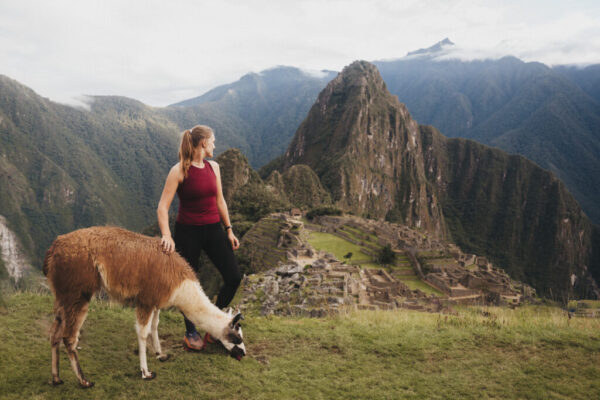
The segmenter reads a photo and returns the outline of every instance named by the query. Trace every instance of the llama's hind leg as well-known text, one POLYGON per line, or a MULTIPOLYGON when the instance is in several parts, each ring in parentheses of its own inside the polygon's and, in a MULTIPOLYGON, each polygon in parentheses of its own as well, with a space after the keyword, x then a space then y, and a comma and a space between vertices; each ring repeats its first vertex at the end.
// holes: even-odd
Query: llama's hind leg
POLYGON ((66 347, 72 368, 78 379, 79 383, 82 388, 91 388, 95 383, 86 380, 80 365, 76 348, 78 343, 79 333, 81 327, 86 318, 89 304, 87 301, 82 301, 77 303, 69 310, 65 312, 66 316, 65 327, 63 337, 63 341, 66 347))
POLYGON ((147 338, 151 331, 151 327, 153 320, 153 310, 148 310, 138 306, 136 312, 137 316, 136 325, 136 330, 139 348, 140 366, 142 377, 142 379, 149 380, 155 378, 156 374, 148 370, 146 350, 147 348, 147 338))
MULTIPOLYGON (((64 382, 59 378, 59 352, 60 342, 63 336, 64 326, 64 316, 61 311, 57 311, 55 314, 55 319, 50 330, 50 339, 52 351, 52 385, 59 385, 64 382)), ((59 310, 56 306, 55 309, 59 310)))
POLYGON ((151 332, 152 342, 152 346, 159 361, 165 361, 169 359, 169 355, 162 352, 160 341, 158 334, 158 329, 160 309, 155 309, 152 318, 151 332))

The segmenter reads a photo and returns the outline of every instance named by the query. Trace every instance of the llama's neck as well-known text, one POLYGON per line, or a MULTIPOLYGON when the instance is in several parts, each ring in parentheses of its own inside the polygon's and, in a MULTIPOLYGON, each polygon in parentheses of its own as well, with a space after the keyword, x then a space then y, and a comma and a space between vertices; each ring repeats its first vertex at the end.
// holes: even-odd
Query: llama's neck
POLYGON ((199 329, 207 332, 216 338, 220 338, 224 329, 229 321, 231 317, 222 311, 210 301, 202 289, 198 281, 188 280, 183 281, 179 287, 173 292, 169 300, 169 305, 177 307, 199 329))

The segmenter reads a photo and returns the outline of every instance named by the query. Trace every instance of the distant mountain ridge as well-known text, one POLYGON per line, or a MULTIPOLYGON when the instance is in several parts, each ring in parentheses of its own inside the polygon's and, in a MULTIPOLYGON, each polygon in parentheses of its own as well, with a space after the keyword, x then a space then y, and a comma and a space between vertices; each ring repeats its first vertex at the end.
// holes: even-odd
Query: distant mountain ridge
POLYGON ((397 95, 420 123, 432 125, 448 136, 469 138, 514 153, 521 154, 556 174, 570 189, 592 220, 600 223, 600 101, 600 68, 593 66, 583 69, 564 67, 551 68, 539 63, 526 63, 514 57, 505 57, 499 60, 465 61, 439 58, 439 48, 437 52, 425 51, 417 57, 407 57, 395 60, 375 62, 391 93, 397 95))
POLYGON ((284 152, 297 127, 305 116, 320 91, 337 73, 330 71, 321 71, 318 76, 293 67, 277 67, 257 73, 246 74, 239 80, 230 84, 220 86, 200 96, 174 104, 162 111, 182 128, 192 126, 203 120, 215 129, 219 139, 243 151, 248 157, 252 165, 256 168, 260 167, 284 152))
POLYGON ((577 293, 583 295, 597 292, 597 286, 589 272, 597 276, 600 271, 599 260, 594 258, 592 240, 594 228, 571 195, 556 177, 520 156, 513 156, 470 140, 445 138, 433 127, 419 125, 412 119, 405 106, 389 93, 376 67, 368 62, 356 62, 345 68, 321 93, 277 166, 282 172, 297 164, 305 164, 312 168, 330 191, 337 206, 360 215, 393 220, 435 235, 450 237, 466 250, 488 255, 496 265, 503 267, 516 278, 525 280, 545 295, 577 293), (572 286, 573 274, 577 284, 572 286))

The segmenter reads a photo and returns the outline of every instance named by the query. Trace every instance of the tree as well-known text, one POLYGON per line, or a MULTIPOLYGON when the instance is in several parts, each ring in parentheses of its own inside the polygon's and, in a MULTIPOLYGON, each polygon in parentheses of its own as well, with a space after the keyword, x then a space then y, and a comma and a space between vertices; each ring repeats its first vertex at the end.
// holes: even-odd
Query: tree
POLYGON ((384 265, 389 264, 393 264, 395 260, 395 256, 396 256, 393 250, 392 249, 390 244, 387 244, 380 250, 377 256, 377 262, 380 264, 384 265))

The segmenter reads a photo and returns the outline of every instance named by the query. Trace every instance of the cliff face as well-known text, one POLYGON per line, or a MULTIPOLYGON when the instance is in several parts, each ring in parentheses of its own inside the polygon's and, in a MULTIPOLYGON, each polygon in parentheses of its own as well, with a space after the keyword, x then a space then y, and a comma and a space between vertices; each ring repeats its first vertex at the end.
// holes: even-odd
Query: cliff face
POLYGON ((574 291, 582 295, 591 295, 596 289, 590 274, 590 266, 596 263, 592 258, 592 225, 563 183, 554 175, 521 156, 508 154, 469 140, 444 138, 435 128, 423 126, 421 130, 428 178, 435 186, 452 239, 464 249, 470 251, 482 251, 517 279, 523 280, 534 286, 543 295, 556 297, 574 291))
POLYGON ((592 234, 593 227, 573 197, 553 174, 522 157, 511 155, 470 140, 446 138, 432 127, 420 126, 411 118, 405 106, 388 92, 375 67, 365 62, 355 62, 334 79, 321 94, 305 120, 299 128, 281 163, 283 171, 298 163, 310 165, 331 192, 335 203, 346 210, 376 218, 384 218, 425 230, 432 234, 449 237, 466 250, 486 255, 516 278, 532 284, 541 294, 564 298, 574 292, 579 295, 594 296, 600 294, 590 274, 598 271, 597 251, 593 251, 592 234))
POLYGON ((325 187, 332 193, 333 200, 340 208, 373 218, 383 218, 392 216, 399 222, 440 235, 444 234, 445 228, 437 197, 426 179, 418 124, 412 119, 404 106, 386 90, 385 84, 374 66, 365 62, 355 62, 338 75, 321 93, 304 121, 300 126, 284 157, 283 166, 284 171, 296 164, 306 164, 314 170, 325 187))

